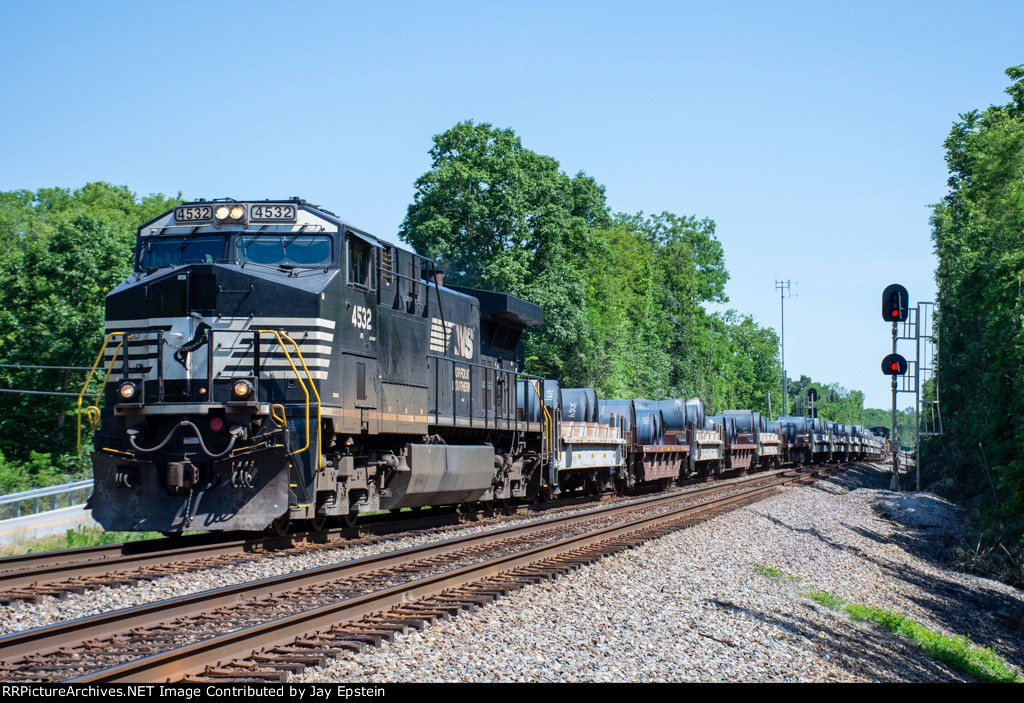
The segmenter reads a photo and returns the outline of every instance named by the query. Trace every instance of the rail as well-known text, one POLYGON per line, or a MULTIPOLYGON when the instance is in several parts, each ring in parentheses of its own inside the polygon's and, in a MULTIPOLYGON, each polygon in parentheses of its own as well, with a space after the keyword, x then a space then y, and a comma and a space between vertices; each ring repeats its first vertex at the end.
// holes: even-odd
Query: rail
MULTIPOLYGON (((708 499, 694 501, 694 492, 657 497, 474 534, 355 560, 216 589, 10 634, 0 638, 0 660, 5 661, 5 681, 15 674, 74 676, 77 683, 103 681, 147 681, 175 679, 190 671, 199 671, 212 662, 225 662, 291 643, 294 639, 400 605, 462 585, 569 552, 578 565, 579 549, 600 542, 621 550, 647 539, 639 530, 690 517, 701 510, 740 503, 776 489, 776 481, 758 478, 739 481, 723 491, 721 486, 707 487, 708 499), (152 628, 177 618, 176 637, 153 636, 152 628), (99 659, 94 659, 95 641, 104 641, 99 659), (540 545, 531 539, 540 531, 547 535, 540 545), (340 582, 359 583, 359 588, 339 587, 340 582), (464 555, 472 550, 474 556, 468 564, 464 555), (737 483, 752 485, 736 492, 737 483), (216 609, 217 618, 208 617, 216 609)), ((808 477, 808 473, 781 480, 791 482, 808 477)))

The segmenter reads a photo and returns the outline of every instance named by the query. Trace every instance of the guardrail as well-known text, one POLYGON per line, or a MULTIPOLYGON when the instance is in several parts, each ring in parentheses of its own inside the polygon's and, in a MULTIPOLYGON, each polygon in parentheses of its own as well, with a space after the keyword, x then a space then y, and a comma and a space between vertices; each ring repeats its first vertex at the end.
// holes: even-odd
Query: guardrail
POLYGON ((54 510, 60 507, 66 507, 86 502, 93 490, 93 480, 89 479, 70 483, 35 489, 0 496, 0 519, 9 519, 23 516, 23 507, 31 501, 32 509, 25 514, 33 514, 48 510, 54 510), (40 505, 49 503, 49 507, 40 510, 40 505), (66 500, 62 500, 62 496, 66 496, 66 500), (76 494, 80 498, 76 501, 76 494))

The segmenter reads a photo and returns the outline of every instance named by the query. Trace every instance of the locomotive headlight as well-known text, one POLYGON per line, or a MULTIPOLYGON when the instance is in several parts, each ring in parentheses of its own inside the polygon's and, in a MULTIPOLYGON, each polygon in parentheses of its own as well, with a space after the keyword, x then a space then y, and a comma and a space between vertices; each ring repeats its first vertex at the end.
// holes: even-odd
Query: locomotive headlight
POLYGON ((244 217, 245 211, 244 207, 237 205, 230 209, 230 213, 229 214, 231 219, 236 221, 240 220, 244 217))
POLYGON ((215 211, 215 218, 220 221, 227 219, 231 211, 227 206, 221 204, 215 211))
POLYGON ((241 400, 247 399, 252 394, 254 389, 252 383, 247 380, 237 380, 232 386, 232 394, 234 398, 241 400))
POLYGON ((122 400, 129 401, 134 400, 138 392, 138 389, 135 383, 131 381, 125 381, 118 387, 118 394, 122 400))

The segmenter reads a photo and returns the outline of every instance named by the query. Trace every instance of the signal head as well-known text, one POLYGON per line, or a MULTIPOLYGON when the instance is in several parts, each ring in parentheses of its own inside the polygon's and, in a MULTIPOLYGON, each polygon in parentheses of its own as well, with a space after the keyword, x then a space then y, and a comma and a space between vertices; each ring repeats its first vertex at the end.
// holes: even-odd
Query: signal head
POLYGON ((902 355, 896 354, 888 354, 883 360, 881 365, 883 374, 894 376, 906 374, 907 369, 907 361, 902 355))
POLYGON ((882 298, 882 315, 884 320, 888 322, 902 322, 906 320, 909 314, 909 296, 906 288, 898 284, 892 284, 884 290, 882 298))

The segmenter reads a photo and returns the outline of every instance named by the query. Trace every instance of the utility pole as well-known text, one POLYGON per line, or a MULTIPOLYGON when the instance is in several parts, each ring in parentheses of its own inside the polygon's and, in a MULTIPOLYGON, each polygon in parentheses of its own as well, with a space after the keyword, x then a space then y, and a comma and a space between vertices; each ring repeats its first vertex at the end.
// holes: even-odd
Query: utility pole
POLYGON ((791 280, 782 281, 776 280, 775 287, 780 293, 781 323, 781 361, 782 369, 783 407, 783 416, 788 416, 788 389, 787 376, 785 367, 784 348, 784 301, 786 297, 791 297, 791 280))

